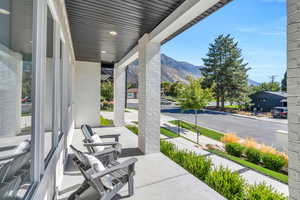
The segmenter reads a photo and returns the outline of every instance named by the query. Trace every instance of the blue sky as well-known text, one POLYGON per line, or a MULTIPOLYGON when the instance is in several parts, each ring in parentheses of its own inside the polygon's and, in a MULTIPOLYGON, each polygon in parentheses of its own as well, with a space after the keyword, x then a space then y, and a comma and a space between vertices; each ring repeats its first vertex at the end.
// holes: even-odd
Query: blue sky
POLYGON ((206 54, 208 50, 208 45, 220 34, 231 34, 239 42, 239 46, 243 51, 243 56, 248 65, 251 69, 248 73, 250 79, 260 82, 265 82, 269 81, 271 75, 277 75, 276 80, 280 82, 286 69, 286 0, 235 0, 226 6, 200 22, 162 46, 162 52, 175 59, 182 61, 186 61, 196 65, 202 65, 202 59, 206 54))

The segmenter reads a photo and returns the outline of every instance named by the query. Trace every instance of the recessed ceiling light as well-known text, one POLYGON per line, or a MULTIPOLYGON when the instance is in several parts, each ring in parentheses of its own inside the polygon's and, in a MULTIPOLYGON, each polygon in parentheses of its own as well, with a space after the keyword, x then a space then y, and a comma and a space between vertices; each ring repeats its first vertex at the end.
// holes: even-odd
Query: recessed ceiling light
POLYGON ((109 33, 111 34, 109 35, 116 36, 118 33, 114 31, 110 31, 109 33))
POLYGON ((9 15, 10 13, 10 12, 4 9, 0 8, 0 14, 9 15))
POLYGON ((100 52, 104 54, 107 52, 103 50, 100 52))

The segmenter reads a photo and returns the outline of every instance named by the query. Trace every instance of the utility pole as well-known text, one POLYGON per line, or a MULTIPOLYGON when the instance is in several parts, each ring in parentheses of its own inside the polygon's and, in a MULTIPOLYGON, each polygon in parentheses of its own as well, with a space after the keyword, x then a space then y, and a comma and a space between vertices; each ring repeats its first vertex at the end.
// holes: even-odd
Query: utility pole
POLYGON ((271 80, 272 85, 275 81, 275 77, 276 79, 277 75, 272 75, 268 77, 271 79, 271 80))

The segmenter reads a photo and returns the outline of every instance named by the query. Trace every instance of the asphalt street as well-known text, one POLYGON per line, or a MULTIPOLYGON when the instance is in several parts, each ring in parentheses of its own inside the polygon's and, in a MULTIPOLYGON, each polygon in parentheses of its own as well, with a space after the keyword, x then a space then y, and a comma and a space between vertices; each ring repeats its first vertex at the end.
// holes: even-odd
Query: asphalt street
MULTIPOLYGON (((230 114, 218 114, 211 112, 207 111, 205 112, 201 112, 197 115, 198 117, 198 124, 201 126, 217 130, 218 131, 226 133, 235 133, 239 136, 244 138, 249 137, 253 138, 258 141, 265 144, 271 145, 275 147, 280 150, 286 150, 287 146, 287 140, 278 139, 278 131, 288 131, 288 125, 276 122, 264 121, 234 116, 230 114)), ((162 107, 161 113, 172 117, 194 123, 195 120, 193 111, 187 111, 183 113, 178 108, 170 107, 162 107)))

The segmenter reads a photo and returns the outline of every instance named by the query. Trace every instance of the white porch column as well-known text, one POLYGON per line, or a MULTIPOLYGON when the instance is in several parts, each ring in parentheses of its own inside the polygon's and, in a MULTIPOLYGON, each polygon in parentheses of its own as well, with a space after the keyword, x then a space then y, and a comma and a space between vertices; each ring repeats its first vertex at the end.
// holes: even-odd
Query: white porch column
POLYGON ((288 108, 289 112, 288 116, 289 130, 289 189, 290 193, 289 200, 300 200, 300 0, 288 0, 288 65, 288 108))
POLYGON ((149 42, 149 35, 145 34, 139 41, 138 47, 139 55, 139 63, 138 86, 139 109, 138 118, 139 134, 138 145, 141 151, 146 154, 155 153, 160 152, 160 88, 161 72, 160 49, 160 43, 156 42, 149 42))
POLYGON ((125 69, 124 67, 120 68, 116 63, 114 66, 114 125, 117 126, 124 126, 125 122, 124 122, 125 102, 125 87, 126 85, 125 80, 126 78, 125 69))
POLYGON ((88 124, 93 127, 98 127, 100 124, 99 120, 100 114, 100 85, 101 65, 100 63, 76 61, 75 80, 74 96, 75 108, 75 127, 78 128, 84 123, 88 124))

